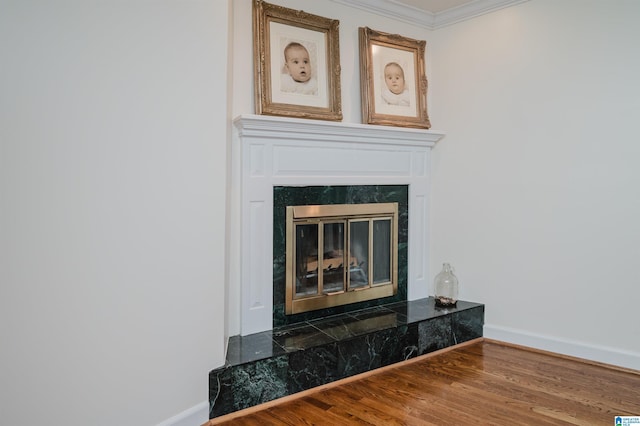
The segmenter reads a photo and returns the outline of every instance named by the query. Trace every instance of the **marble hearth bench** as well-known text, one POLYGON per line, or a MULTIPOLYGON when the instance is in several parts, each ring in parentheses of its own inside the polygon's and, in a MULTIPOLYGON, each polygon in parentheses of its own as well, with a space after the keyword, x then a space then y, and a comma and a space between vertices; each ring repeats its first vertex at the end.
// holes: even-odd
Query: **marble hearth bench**
POLYGON ((444 309, 436 306, 432 297, 408 302, 398 302, 325 318, 282 327, 269 331, 246 336, 230 337, 225 365, 210 372, 209 381, 210 419, 315 387, 477 338, 483 336, 484 314, 484 304, 459 301, 456 307, 444 309))

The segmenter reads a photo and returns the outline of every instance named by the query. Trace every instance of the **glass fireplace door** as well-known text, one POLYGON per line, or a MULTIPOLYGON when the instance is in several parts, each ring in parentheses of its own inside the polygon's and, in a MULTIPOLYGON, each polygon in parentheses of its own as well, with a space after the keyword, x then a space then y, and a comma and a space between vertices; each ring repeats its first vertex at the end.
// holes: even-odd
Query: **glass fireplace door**
POLYGON ((286 314, 296 313, 393 295, 397 290, 397 203, 383 204, 351 205, 307 206, 287 207, 287 287, 286 314), (319 214, 328 208, 324 216, 319 214), (300 217, 295 217, 296 209, 300 217))

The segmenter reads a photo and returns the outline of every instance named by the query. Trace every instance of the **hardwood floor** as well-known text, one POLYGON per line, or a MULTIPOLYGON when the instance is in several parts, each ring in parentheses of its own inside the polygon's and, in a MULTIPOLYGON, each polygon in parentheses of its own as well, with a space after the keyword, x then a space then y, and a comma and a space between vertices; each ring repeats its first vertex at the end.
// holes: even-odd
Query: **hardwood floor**
POLYGON ((615 425, 614 416, 640 416, 640 372, 586 361, 502 343, 481 338, 458 346, 327 385, 210 421, 205 425, 385 425, 562 425, 615 425))

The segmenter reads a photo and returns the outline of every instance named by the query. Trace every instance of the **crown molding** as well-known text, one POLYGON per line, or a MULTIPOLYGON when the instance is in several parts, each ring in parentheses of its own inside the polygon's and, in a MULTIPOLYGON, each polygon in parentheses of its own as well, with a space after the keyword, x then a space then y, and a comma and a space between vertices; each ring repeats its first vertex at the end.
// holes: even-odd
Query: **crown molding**
POLYGON ((526 2, 527 0, 474 0, 472 2, 446 10, 436 14, 434 29, 440 28, 498 10, 526 2))
POLYGON ((395 0, 332 0, 339 3, 397 20, 428 29, 433 30, 466 20, 504 8, 528 1, 529 0, 472 0, 471 2, 437 13, 433 13, 400 3, 395 0))
POLYGON ((434 29, 435 14, 410 6, 398 3, 393 0, 332 0, 335 2, 360 9, 386 17, 429 29, 434 29))

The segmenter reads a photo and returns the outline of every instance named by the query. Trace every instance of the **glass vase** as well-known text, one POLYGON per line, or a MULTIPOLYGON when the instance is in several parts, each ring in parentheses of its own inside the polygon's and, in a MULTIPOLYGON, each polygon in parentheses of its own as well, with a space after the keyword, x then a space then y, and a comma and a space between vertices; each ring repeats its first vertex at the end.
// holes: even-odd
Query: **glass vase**
POLYGON ((434 280, 434 289, 436 306, 447 307, 455 306, 458 298, 458 278, 454 275, 453 270, 449 263, 444 263, 442 271, 438 274, 436 276, 434 280))

